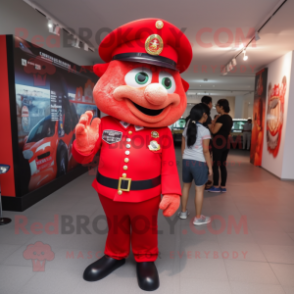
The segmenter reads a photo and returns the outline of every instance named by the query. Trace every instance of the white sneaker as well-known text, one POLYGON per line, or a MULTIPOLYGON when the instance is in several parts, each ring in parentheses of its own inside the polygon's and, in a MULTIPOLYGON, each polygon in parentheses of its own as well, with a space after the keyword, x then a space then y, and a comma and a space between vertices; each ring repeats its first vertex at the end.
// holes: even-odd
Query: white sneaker
POLYGON ((181 212, 182 211, 178 212, 178 215, 180 219, 187 219, 188 215, 189 215, 188 212, 189 211, 181 212))
POLYGON ((195 225, 203 225, 207 224, 211 222, 211 218, 209 217, 207 217, 203 215, 202 214, 200 218, 196 218, 195 216, 193 223, 195 225))

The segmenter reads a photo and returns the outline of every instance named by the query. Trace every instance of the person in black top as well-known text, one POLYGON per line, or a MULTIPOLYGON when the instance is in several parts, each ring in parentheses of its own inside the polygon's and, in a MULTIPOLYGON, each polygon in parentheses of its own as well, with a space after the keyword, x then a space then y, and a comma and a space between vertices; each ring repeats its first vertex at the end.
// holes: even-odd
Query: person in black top
POLYGON ((211 110, 213 105, 212 104, 212 98, 209 96, 203 96, 201 100, 201 103, 208 107, 207 109, 209 113, 208 116, 207 120, 206 121, 203 125, 209 129, 210 129, 210 128, 212 121, 210 114, 210 110, 211 110))
MULTIPOLYGON (((209 96, 203 96, 201 100, 201 104, 204 106, 206 111, 205 112, 207 115, 208 116, 206 121, 207 122, 203 123, 203 127, 204 126, 210 130, 212 122, 211 115, 210 117, 210 112, 212 108, 213 104, 212 103, 212 98, 209 96)), ((211 180, 208 180, 205 186, 205 190, 208 190, 212 185, 213 184, 211 180)), ((211 157, 212 155, 212 141, 210 139, 209 149, 211 157)))
POLYGON ((216 105, 216 109, 219 115, 213 120, 211 126, 210 130, 213 135, 213 181, 213 186, 207 191, 212 192, 226 192, 226 185, 227 175, 226 162, 230 147, 230 134, 233 123, 231 116, 229 115, 230 109, 228 100, 224 99, 220 99, 216 105), (219 187, 219 166, 221 171, 221 187, 219 187))

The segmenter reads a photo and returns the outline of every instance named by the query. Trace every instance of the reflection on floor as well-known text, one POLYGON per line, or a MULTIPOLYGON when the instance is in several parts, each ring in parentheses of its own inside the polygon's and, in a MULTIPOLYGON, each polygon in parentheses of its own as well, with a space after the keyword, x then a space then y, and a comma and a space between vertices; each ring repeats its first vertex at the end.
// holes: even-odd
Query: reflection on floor
MULTIPOLYGON (((240 151, 232 151, 228 160, 228 192, 224 194, 205 194, 203 213, 214 218, 211 226, 197 229, 190 223, 193 217, 194 210, 193 195, 195 189, 191 189, 189 204, 191 214, 188 220, 179 220, 176 216, 170 219, 165 219, 160 212, 159 219, 159 242, 160 256, 156 263, 160 273, 161 285, 157 293, 206 293, 211 294, 268 293, 294 293, 294 183, 281 181, 260 168, 252 166, 249 162, 249 153, 240 151)), ((94 176, 93 172, 88 172, 23 213, 5 212, 5 215, 14 219, 13 223, 0 228, 0 294, 45 294, 116 293, 137 293, 142 292, 137 285, 133 256, 128 257, 127 264, 102 281, 91 283, 83 281, 82 274, 85 267, 103 254, 106 232, 104 214, 96 194, 91 185, 94 176), (90 223, 85 225, 88 235, 76 224, 82 220, 90 223), (32 261, 39 255, 45 257, 45 261, 32 261), (34 249, 27 246, 35 243, 34 249)), ((177 154, 179 172, 181 177, 180 149, 178 147, 177 154)))

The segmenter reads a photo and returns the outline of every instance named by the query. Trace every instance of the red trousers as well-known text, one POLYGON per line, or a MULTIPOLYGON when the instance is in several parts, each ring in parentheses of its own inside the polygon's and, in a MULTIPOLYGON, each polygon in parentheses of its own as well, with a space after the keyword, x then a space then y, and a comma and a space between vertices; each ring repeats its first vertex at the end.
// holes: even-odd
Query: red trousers
POLYGON ((130 244, 132 245, 132 249, 136 262, 156 261, 158 255, 157 226, 157 219, 160 200, 160 196, 151 199, 140 203, 116 202, 106 197, 99 195, 100 200, 107 218, 108 226, 109 230, 105 248, 105 254, 115 259, 122 259, 127 257, 130 252, 130 244))

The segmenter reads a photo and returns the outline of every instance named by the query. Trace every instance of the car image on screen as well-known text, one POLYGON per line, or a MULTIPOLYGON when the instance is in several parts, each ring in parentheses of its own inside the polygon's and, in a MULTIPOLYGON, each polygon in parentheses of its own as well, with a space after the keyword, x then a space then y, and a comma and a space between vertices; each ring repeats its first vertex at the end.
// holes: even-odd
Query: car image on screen
POLYGON ((52 121, 50 114, 37 123, 31 130, 29 134, 26 138, 23 150, 23 157, 29 161, 31 176, 29 186, 29 191, 33 190, 51 181, 57 177, 64 175, 77 164, 73 158, 71 152, 73 142, 75 138, 75 126, 78 121, 78 117, 76 113, 74 105, 64 98, 63 101, 62 121, 52 121))

